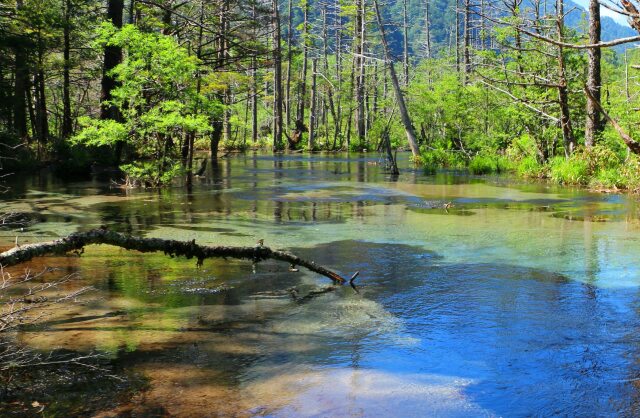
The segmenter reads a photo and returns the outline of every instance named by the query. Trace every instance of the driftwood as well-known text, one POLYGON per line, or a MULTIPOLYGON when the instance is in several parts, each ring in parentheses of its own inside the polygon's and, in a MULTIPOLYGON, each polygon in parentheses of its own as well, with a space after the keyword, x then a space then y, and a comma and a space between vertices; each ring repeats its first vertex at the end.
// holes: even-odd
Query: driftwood
POLYGON ((286 262, 291 265, 302 266, 309 270, 329 278, 335 282, 342 284, 348 281, 338 274, 311 261, 306 260, 288 252, 276 250, 260 245, 251 247, 209 246, 195 244, 195 240, 188 242, 155 238, 145 238, 135 237, 103 229, 97 229, 86 232, 80 232, 71 234, 65 238, 47 242, 21 245, 0 254, 0 267, 7 267, 28 261, 35 257, 67 253, 73 251, 81 251, 85 246, 95 244, 105 244, 142 252, 163 252, 171 257, 182 256, 189 259, 196 258, 199 266, 206 258, 234 258, 251 260, 255 262, 267 259, 272 259, 286 262))

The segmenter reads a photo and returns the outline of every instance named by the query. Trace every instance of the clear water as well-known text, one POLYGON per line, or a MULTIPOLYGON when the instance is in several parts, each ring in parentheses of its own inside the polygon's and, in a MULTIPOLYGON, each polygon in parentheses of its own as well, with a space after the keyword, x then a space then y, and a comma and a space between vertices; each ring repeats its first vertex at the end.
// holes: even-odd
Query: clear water
MULTIPOLYGON (((14 179, 11 192, 0 204, 6 209, 35 213, 41 221, 19 232, 0 231, 0 243, 35 242, 106 224, 113 229, 147 236, 191 240, 204 244, 253 245, 258 238, 273 248, 285 248, 349 275, 359 269, 360 294, 347 287, 298 303, 289 294, 292 287, 300 297, 327 284, 326 279, 308 272, 289 272, 283 263, 210 260, 199 270, 193 261, 170 259, 160 254, 144 255, 109 247, 91 247, 80 257, 59 257, 33 262, 33 270, 49 264, 80 274, 80 282, 97 287, 84 304, 73 305, 51 317, 42 328, 22 331, 20 340, 38 349, 66 348, 83 352, 96 349, 108 352, 119 369, 147 378, 146 388, 99 411, 104 417, 116 414, 199 416, 503 416, 635 416, 640 414, 640 274, 637 261, 640 248, 638 205, 634 196, 595 194, 584 191, 521 182, 509 177, 478 178, 449 172, 430 177, 407 167, 396 180, 384 173, 376 155, 248 155, 230 157, 209 168, 190 193, 179 187, 161 191, 122 191, 97 180, 65 183, 46 175, 14 179)), ((48 410, 63 416, 75 407, 53 401, 48 410)), ((87 390, 101 391, 99 382, 87 390)))

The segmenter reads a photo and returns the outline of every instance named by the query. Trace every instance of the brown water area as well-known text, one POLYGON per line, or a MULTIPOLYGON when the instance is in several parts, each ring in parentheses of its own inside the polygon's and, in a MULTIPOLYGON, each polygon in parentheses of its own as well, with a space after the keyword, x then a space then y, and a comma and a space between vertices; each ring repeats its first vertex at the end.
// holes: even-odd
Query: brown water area
POLYGON ((4 416, 175 416, 452 417, 558 415, 637 416, 640 378, 640 274, 637 264, 640 242, 637 197, 599 194, 502 177, 476 177, 451 171, 428 177, 403 159, 399 178, 386 175, 377 155, 272 155, 248 154, 221 159, 190 191, 178 186, 162 190, 120 190, 97 178, 68 182, 44 174, 12 178, 11 191, 0 198, 0 210, 25 213, 32 222, 22 229, 0 229, 0 246, 42 241, 105 225, 114 230, 148 237, 193 240, 200 244, 254 245, 259 238, 272 248, 283 248, 348 275, 360 270, 358 294, 348 286, 304 300, 304 296, 330 285, 325 278, 302 269, 292 273, 284 263, 208 259, 200 269, 194 260, 173 259, 161 254, 143 254, 107 246, 88 246, 82 255, 43 258, 8 270, 12 274, 56 268, 38 279, 42 282, 73 274, 73 279, 50 291, 50 297, 89 285, 93 290, 48 312, 39 325, 22 327, 12 338, 39 352, 101 353, 105 371, 77 377, 70 369, 40 391, 6 394, 0 412, 4 416))

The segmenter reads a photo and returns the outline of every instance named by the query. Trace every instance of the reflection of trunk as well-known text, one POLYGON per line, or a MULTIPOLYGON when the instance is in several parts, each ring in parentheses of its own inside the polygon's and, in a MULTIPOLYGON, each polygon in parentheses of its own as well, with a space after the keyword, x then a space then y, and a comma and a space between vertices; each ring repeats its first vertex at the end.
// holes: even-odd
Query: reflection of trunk
POLYGON ((378 26, 380 31, 385 58, 389 69, 391 79, 394 89, 402 121, 413 156, 416 157, 420 154, 414 129, 412 125, 399 83, 390 55, 384 27, 378 5, 377 0, 374 0, 374 4, 378 26))
POLYGON ((313 151, 315 147, 315 134, 316 118, 317 86, 317 59, 313 59, 312 64, 312 74, 311 97, 311 104, 309 120, 309 132, 308 145, 309 151, 313 151))
MULTIPOLYGON (((600 102, 601 96, 601 52, 600 48, 589 48, 587 53, 588 57, 587 78, 586 86, 591 94, 587 97, 585 133, 585 144, 588 148, 594 145, 596 136, 602 131, 603 127, 600 115, 596 102, 600 102)), ((601 38, 600 5, 598 0, 590 0, 589 7, 589 44, 596 44, 600 42, 601 38)))
POLYGON ((282 149, 283 116, 282 111, 282 58, 280 40, 281 34, 280 23, 280 19, 277 0, 272 0, 272 15, 273 33, 272 37, 273 49, 274 81, 274 98, 273 121, 273 150, 278 151, 282 149))

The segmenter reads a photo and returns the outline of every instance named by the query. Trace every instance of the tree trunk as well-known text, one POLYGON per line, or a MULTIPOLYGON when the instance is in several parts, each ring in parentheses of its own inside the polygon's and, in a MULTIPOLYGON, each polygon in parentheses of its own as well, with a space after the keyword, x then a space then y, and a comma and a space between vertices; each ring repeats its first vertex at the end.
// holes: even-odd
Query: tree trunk
MULTIPOLYGON (((575 148, 575 140, 573 134, 568 97, 568 91, 564 53, 562 47, 558 45, 558 75, 559 79, 558 96, 560 107, 561 115, 560 119, 563 137, 565 152, 565 156, 568 158, 575 148)), ((564 21, 564 5, 563 0, 556 0, 556 23, 558 35, 558 41, 563 43, 564 21)))
POLYGON ((408 37, 407 4, 407 0, 403 0, 403 70, 404 78, 403 82, 405 87, 409 84, 409 54, 408 37))
MULTIPOLYGON (((116 81, 109 73, 114 67, 121 63, 122 59, 122 48, 115 46, 106 46, 104 52, 104 60, 101 85, 101 94, 100 98, 101 102, 101 119, 108 119, 119 120, 120 116, 116 107, 105 103, 104 102, 112 99, 112 91, 117 85, 116 81)), ((108 0, 107 9, 107 20, 113 24, 117 28, 121 28, 123 23, 123 12, 124 4, 123 0, 108 0)))
POLYGON ((470 4, 470 0, 464 0, 464 9, 463 32, 463 51, 464 77, 464 83, 466 84, 468 80, 468 76, 471 72, 470 41, 471 43, 470 18, 471 13, 470 4))
POLYGON ((378 26, 380 31, 385 58, 389 69, 391 79, 402 120, 411 150, 414 157, 419 157, 419 149, 415 132, 408 113, 404 99, 390 54, 385 32, 384 26, 379 9, 377 0, 373 0, 378 26))
POLYGON ((311 105, 309 119, 309 130, 308 145, 309 151, 313 151, 315 147, 315 132, 316 120, 317 104, 316 106, 317 98, 317 59, 314 58, 312 61, 312 74, 311 97, 311 105))
POLYGON ((364 141, 366 136, 365 87, 365 61, 364 57, 365 49, 365 37, 366 17, 365 8, 366 0, 356 0, 356 8, 357 6, 355 25, 356 35, 354 39, 356 45, 355 69, 356 73, 355 86, 356 124, 357 134, 359 141, 364 141))
MULTIPOLYGON (((27 120, 27 104, 28 78, 29 74, 27 62, 27 54, 22 41, 14 47, 15 59, 14 85, 13 104, 13 126, 16 133, 22 140, 26 140, 28 135, 27 120)), ((16 1, 16 10, 18 11, 24 7, 23 0, 16 1)))
POLYGON ((429 7, 430 0, 425 0, 425 40, 426 58, 428 59, 432 57, 431 44, 430 22, 429 7))
POLYGON ((292 51, 293 33, 293 18, 292 14, 293 12, 292 1, 294 0, 288 0, 288 23, 287 46, 287 62, 288 60, 286 79, 286 125, 289 126, 291 125, 291 88, 292 60, 293 56, 292 51))
MULTIPOLYGON (((601 99, 601 52, 600 48, 589 48, 587 54, 588 58, 587 77, 586 86, 590 93, 587 97, 586 106, 585 146, 590 147, 594 145, 597 135, 603 130, 603 126, 600 113, 597 106, 601 99)), ((598 0, 590 0, 589 7, 589 44, 599 43, 601 39, 600 5, 598 0)))
POLYGON ((279 151, 283 149, 283 144, 282 137, 283 133, 282 90, 282 57, 280 41, 281 35, 280 19, 277 0, 272 0, 272 15, 273 33, 272 37, 273 43, 274 86, 274 98, 273 121, 273 151, 279 151))
POLYGON ((64 16, 63 39, 63 111, 61 137, 65 139, 72 135, 72 125, 70 87, 70 70, 71 66, 70 59, 70 47, 71 25, 71 0, 64 0, 64 16))
POLYGON ((302 0, 304 4, 303 15, 303 31, 302 35, 303 49, 303 57, 302 68, 298 101, 297 120, 304 124, 306 99, 308 63, 308 54, 310 38, 309 37, 308 24, 309 0, 302 0))

